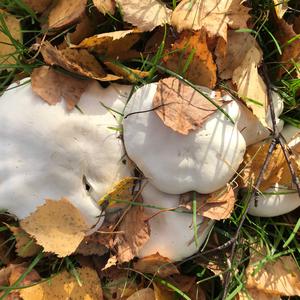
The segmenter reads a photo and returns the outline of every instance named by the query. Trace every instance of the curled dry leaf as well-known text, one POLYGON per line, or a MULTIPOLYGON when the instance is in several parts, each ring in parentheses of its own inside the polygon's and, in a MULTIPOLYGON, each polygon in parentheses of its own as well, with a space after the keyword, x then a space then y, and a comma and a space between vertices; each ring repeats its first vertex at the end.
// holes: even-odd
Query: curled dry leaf
POLYGON ((140 290, 139 290, 130 296, 127 300, 156 300, 155 297, 155 295, 153 289, 149 288, 145 288, 140 290))
POLYGON ((217 80, 216 75, 216 66, 214 62, 212 54, 209 49, 207 44, 206 31, 201 29, 200 31, 194 32, 186 31, 181 33, 179 39, 173 44, 169 53, 165 56, 163 60, 167 68, 180 74, 184 74, 185 78, 197 85, 202 85, 211 88, 215 86, 217 80))
POLYGON ((280 300, 281 298, 280 296, 276 295, 271 295, 263 292, 256 289, 250 288, 252 289, 246 289, 245 291, 241 292, 239 292, 237 297, 236 300, 280 300))
POLYGON ((192 202, 195 198, 197 206, 197 214, 214 220, 220 220, 229 218, 234 208, 235 200, 235 195, 233 190, 231 186, 227 185, 226 187, 207 195, 199 194, 195 192, 191 192, 181 195, 180 201, 180 205, 191 210, 192 208, 192 202))
POLYGON ((226 42, 227 38, 227 29, 228 25, 231 29, 247 28, 247 22, 250 17, 248 13, 250 9, 240 4, 244 1, 238 0, 213 0, 209 1, 203 0, 196 0, 192 1, 188 0, 182 0, 175 9, 172 15, 171 21, 172 25, 176 27, 177 31, 181 32, 183 30, 199 30, 205 28, 210 38, 217 36, 222 37, 226 42))
MULTIPOLYGON (((156 93, 153 99, 153 108, 159 117, 164 123, 167 126, 179 133, 186 135, 192 130, 200 128, 210 115, 211 115, 218 109, 211 102, 191 87, 186 85, 176 78, 171 77, 163 79, 159 81, 156 93)), ((223 104, 223 101, 217 99, 213 101, 219 106, 223 104)))
POLYGON ((76 105, 80 99, 81 96, 89 84, 89 80, 80 79, 66 75, 60 72, 58 72, 47 66, 43 66, 33 70, 31 77, 32 88, 34 92, 38 94, 41 98, 51 105, 54 105, 64 99, 66 102, 68 110, 72 110, 76 105))
POLYGON ((117 256, 120 263, 129 261, 135 256, 137 255, 138 251, 149 239, 150 235, 150 231, 148 223, 145 221, 146 217, 142 206, 132 206, 126 214, 117 230, 119 232, 114 239, 114 243, 117 249, 117 256))
POLYGON ((116 256, 111 256, 113 257, 110 257, 104 267, 104 268, 101 269, 101 271, 103 271, 117 265, 117 263, 118 261, 116 256))
POLYGON ((116 0, 120 7, 122 12, 124 21, 132 24, 142 31, 152 31, 155 27, 164 25, 165 24, 170 23, 170 16, 172 11, 166 7, 166 5, 159 0, 143 0, 142 2, 138 0, 116 0))
POLYGON ((93 0, 94 5, 101 13, 105 15, 105 14, 109 14, 113 15, 115 13, 115 9, 116 3, 115 5, 115 0, 93 0))
MULTIPOLYGON (((288 188, 292 188, 292 179, 286 159, 280 145, 277 145, 271 156, 269 163, 264 173, 262 182, 259 188, 262 192, 273 186, 277 183, 288 188)), ((245 155, 243 163, 241 166, 241 170, 239 178, 239 187, 246 187, 255 182, 260 172, 263 161, 264 161, 268 151, 270 143, 270 141, 266 141, 259 143, 255 144, 248 147, 245 155)), ((295 170, 297 174, 300 174, 300 170, 299 166, 295 157, 290 157, 290 161, 295 170)))
POLYGON ((49 14, 48 21, 48 26, 49 30, 59 30, 74 24, 79 21, 80 17, 84 14, 86 5, 87 4, 87 0, 75 0, 71 1, 67 0, 58 0, 57 2, 56 0, 56 5, 52 8, 49 14))
POLYGON ((273 0, 274 6, 275 11, 278 18, 281 19, 283 18, 283 16, 288 9, 288 0, 273 0))
POLYGON ((76 254, 80 254, 84 256, 95 255, 101 256, 108 252, 108 248, 102 243, 104 242, 101 233, 97 232, 94 232, 94 233, 85 237, 84 238, 78 247, 75 252, 76 254))
POLYGON ((152 255, 141 258, 136 262, 134 262, 134 269, 140 272, 145 273, 149 273, 164 278, 174 274, 179 274, 179 272, 177 268, 171 261, 171 260, 156 253, 152 255))
POLYGON ((244 55, 244 57, 240 65, 234 70, 232 78, 233 83, 237 85, 237 92, 239 96, 253 112, 261 122, 264 126, 269 127, 266 123, 267 105, 268 100, 267 95, 267 89, 265 84, 262 78, 258 72, 258 68, 262 60, 262 52, 258 45, 254 44, 244 55))
POLYGON ((59 274, 54 276, 49 280, 45 281, 33 286, 20 290, 20 294, 23 300, 42 300, 65 299, 76 299, 99 300, 103 300, 102 288, 96 271, 87 267, 75 269, 80 279, 81 284, 79 284, 77 278, 72 274, 64 271, 59 274))
POLYGON ((28 233, 36 239, 37 243, 42 246, 46 252, 52 252, 56 254, 60 257, 64 257, 74 252, 81 242, 89 228, 79 210, 66 199, 62 199, 58 201, 48 200, 47 199, 45 204, 37 208, 35 212, 31 214, 20 222, 21 227, 28 233))
POLYGON ((21 28, 19 20, 14 16, 0 9, 0 17, 1 23, 3 22, 9 31, 9 36, 6 31, 1 24, 0 26, 0 62, 1 68, 9 68, 9 65, 13 65, 16 64, 18 55, 14 42, 22 42, 22 37, 21 28))
POLYGON ((300 296, 300 273, 299 269, 292 256, 282 256, 278 258, 274 261, 270 261, 266 263, 262 266, 260 264, 262 260, 265 256, 264 249, 258 249, 255 251, 253 250, 250 256, 250 261, 248 266, 246 269, 246 285, 247 289, 256 289, 270 295, 293 296, 300 296))
POLYGON ((114 75, 106 74, 102 67, 93 55, 90 54, 87 50, 83 49, 72 49, 68 48, 61 50, 59 50, 52 46, 49 42, 42 43, 41 52, 46 63, 50 65, 56 65, 61 67, 71 72, 73 72, 86 77, 96 79, 102 81, 118 80, 120 77, 114 75))
POLYGON ((22 0, 24 3, 25 4, 29 7, 34 11, 38 13, 40 13, 44 12, 53 1, 54 0, 22 0))

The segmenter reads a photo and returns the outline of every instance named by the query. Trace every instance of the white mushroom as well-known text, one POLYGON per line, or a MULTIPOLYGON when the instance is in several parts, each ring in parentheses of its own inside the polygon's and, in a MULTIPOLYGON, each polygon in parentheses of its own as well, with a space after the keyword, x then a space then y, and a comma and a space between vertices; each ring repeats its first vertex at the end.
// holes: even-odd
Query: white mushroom
MULTIPOLYGON (((31 84, 24 84, 23 80, 21 86, 14 84, 3 95, 0 99, 0 139, 1 143, 0 152, 1 161, 0 168, 0 208, 5 209, 21 219, 27 216, 36 209, 36 207, 43 204, 46 198, 56 200, 64 197, 70 200, 82 213, 91 226, 97 223, 100 214, 100 210, 86 187, 86 181, 97 198, 103 196, 115 181, 128 174, 128 169, 121 161, 123 154, 122 144, 117 132, 107 127, 117 127, 118 123, 112 114, 105 108, 99 105, 93 116, 93 111, 88 111, 87 107, 92 107, 91 103, 100 100, 106 101, 100 97, 104 90, 96 82, 92 82, 81 98, 82 111, 86 111, 89 115, 74 111, 70 113, 66 111, 63 102, 51 107, 32 92, 31 84)), ((112 104, 120 99, 117 93, 113 93, 110 100, 112 104)), ((109 88, 105 91, 109 94, 113 88, 109 88)))
MULTIPOLYGON (((167 127, 163 123, 152 109, 152 101, 157 89, 157 84, 153 83, 144 86, 135 92, 125 109, 125 118, 123 122, 125 146, 127 153, 153 185, 161 191, 172 194, 181 194, 192 190, 205 194, 215 191, 225 185, 235 173, 243 159, 246 146, 244 139, 236 126, 232 124, 222 112, 217 111, 204 123, 203 127, 186 135, 180 134, 167 127)), ((239 107, 234 100, 224 106, 224 110, 236 121, 239 117, 239 107)))
MULTIPOLYGON (((238 128, 242 134, 246 142, 247 146, 256 143, 265 139, 270 136, 270 131, 265 127, 263 125, 253 113, 243 104, 239 102, 239 106, 241 111, 241 115, 237 123, 238 128)), ((284 123, 283 120, 280 120, 279 117, 283 110, 284 106, 283 100, 276 91, 272 91, 272 96, 276 120, 276 124, 279 131, 280 132, 283 128, 284 123)), ((267 123, 270 128, 272 128, 272 123, 270 111, 268 108, 267 117, 267 123)))
MULTIPOLYGON (((258 196, 256 206, 254 201, 250 202, 249 214, 256 216, 265 217, 272 217, 281 215, 290 212, 300 206, 300 198, 296 189, 288 188, 275 183, 275 186, 268 189, 263 193, 258 196)), ((297 152, 297 148, 300 144, 300 130, 292 126, 289 125, 284 127, 282 134, 285 138, 288 143, 289 147, 297 152)))
POLYGON ((194 228, 191 213, 178 212, 174 211, 166 211, 160 212, 159 208, 165 208, 165 209, 177 207, 179 202, 179 195, 172 195, 161 192, 152 185, 148 183, 142 191, 142 195, 145 205, 145 211, 150 217, 153 216, 149 221, 151 235, 148 241, 139 252, 139 257, 144 257, 158 252, 161 255, 167 257, 173 261, 178 261, 188 257, 196 253, 204 242, 214 222, 209 220, 209 223, 203 223, 203 217, 197 216, 198 240, 198 244, 196 245, 194 234, 194 228), (147 205, 157 207, 157 208, 153 208, 147 207, 147 205))

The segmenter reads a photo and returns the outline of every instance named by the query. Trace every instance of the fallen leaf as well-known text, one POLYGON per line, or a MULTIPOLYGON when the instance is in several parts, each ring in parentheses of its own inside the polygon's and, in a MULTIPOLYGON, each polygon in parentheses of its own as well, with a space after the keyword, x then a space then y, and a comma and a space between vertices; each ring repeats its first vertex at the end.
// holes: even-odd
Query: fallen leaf
POLYGON ((75 0, 71 1, 67 0, 57 0, 56 4, 51 10, 49 14, 48 21, 48 29, 51 30, 59 30, 74 24, 77 22, 84 13, 87 2, 87 0, 75 0))
POLYGON ((222 188, 217 191, 207 195, 199 194, 195 192, 191 192, 181 195, 180 200, 180 205, 191 210, 192 208, 192 203, 194 196, 196 201, 197 207, 197 214, 214 220, 220 220, 229 218, 234 208, 235 200, 235 196, 232 186, 228 185, 224 188, 222 188))
POLYGON ((283 18, 283 16, 288 9, 288 0, 273 0, 274 6, 275 11, 278 18, 281 19, 283 18))
MULTIPOLYGON (((164 124, 179 133, 186 135, 192 130, 200 128, 210 115, 211 115, 218 109, 214 105, 203 96, 192 88, 181 82, 177 79, 172 77, 167 78, 159 81, 156 93, 153 99, 153 107, 155 111, 164 124)), ((221 106, 223 102, 217 99, 213 99, 215 103, 221 106)))
POLYGON ((100 64, 93 55, 90 54, 87 50, 83 49, 72 49, 68 48, 59 50, 54 47, 48 42, 44 42, 41 48, 41 52, 46 63, 50 65, 56 65, 61 67, 71 72, 73 72, 86 77, 96 79, 102 81, 118 80, 120 77, 106 73, 100 64))
POLYGON ((241 98, 257 117, 264 126, 268 127, 266 120, 268 98, 267 97, 267 89, 265 84, 262 78, 258 72, 258 68, 262 60, 262 52, 258 45, 254 45, 244 54, 244 58, 239 66, 234 70, 232 78, 233 83, 236 84, 238 96, 241 98))
POLYGON ((271 295, 263 292, 256 289, 246 289, 245 291, 239 292, 237 297, 236 300, 252 300, 250 299, 257 300, 280 300, 281 298, 280 296, 276 295, 271 295))
POLYGON ((141 35, 141 32, 137 30, 124 30, 120 31, 117 31, 95 35, 85 39, 78 45, 73 47, 78 48, 82 48, 86 49, 91 52, 94 52, 105 57, 114 59, 118 58, 122 59, 124 57, 124 53, 127 57, 129 55, 123 52, 130 52, 131 47, 138 41, 141 35))
POLYGON ((159 253, 157 253, 152 255, 141 258, 136 262, 134 262, 134 269, 142 273, 147 273, 155 275, 157 275, 162 278, 164 278, 174 274, 179 274, 179 272, 176 266, 166 257, 159 255, 159 253))
POLYGON ((185 31, 180 34, 179 38, 172 46, 169 52, 165 56, 163 60, 167 68, 182 75, 187 79, 196 85, 200 85, 211 88, 215 86, 217 80, 216 75, 216 66, 214 62, 212 54, 208 48, 206 34, 205 30, 201 30, 196 32, 185 31))
POLYGON ((108 14, 113 15, 115 12, 115 1, 113 0, 93 0, 94 5, 103 15, 108 14))
POLYGON ((60 72, 58 72, 47 66, 43 66, 38 68, 34 69, 31 75, 31 82, 33 91, 37 94, 50 105, 55 105, 63 99, 66 101, 67 107, 68 110, 72 110, 76 105, 80 99, 83 93, 89 84, 89 80, 80 79, 66 75, 60 72))
POLYGON ((29 7, 34 11, 38 13, 41 13, 45 11, 49 6, 52 2, 52 0, 22 0, 24 3, 25 4, 29 7))
POLYGON ((13 234, 15 238, 16 244, 15 242, 16 253, 17 253, 19 257, 30 257, 35 255, 41 252, 42 248, 38 245, 36 243, 29 235, 29 234, 25 232, 22 228, 14 226, 6 225, 13 234))
POLYGON ((299 16, 295 17, 295 18, 293 22, 293 29, 295 33, 300 34, 300 16, 299 16))
POLYGON ((9 65, 15 65, 18 59, 19 54, 15 44, 22 41, 22 35, 20 23, 18 19, 14 16, 0 9, 0 61, 1 69, 9 69, 9 65), (7 30, 9 33, 8 35, 7 30))
POLYGON ((150 229, 148 223, 145 221, 146 217, 144 213, 144 208, 141 206, 132 206, 126 214, 117 230, 117 231, 121 232, 116 235, 114 240, 117 250, 117 255, 119 263, 130 261, 138 252, 141 247, 149 240, 150 234, 150 229))
POLYGON ((125 21, 135 26, 142 31, 152 31, 155 27, 170 23, 170 16, 172 11, 166 7, 166 5, 159 0, 143 0, 142 2, 138 0, 115 0, 120 6, 124 21, 125 21))
MULTIPOLYGON (((248 147, 244 157, 244 160, 241 166, 241 170, 240 175, 238 181, 240 187, 247 187, 251 184, 254 184, 256 181, 260 172, 262 164, 264 161, 268 151, 270 143, 270 141, 265 141, 260 143, 254 144, 248 147)), ((262 192, 273 186, 277 183, 284 186, 288 188, 292 188, 292 178, 283 152, 280 146, 281 145, 277 145, 271 156, 269 163, 264 173, 259 189, 262 192)), ((299 176, 300 170, 298 164, 296 163, 297 159, 294 157, 290 157, 290 160, 294 169, 299 176)))
POLYGON ((79 254, 86 256, 95 255, 101 256, 108 252, 108 248, 103 244, 103 239, 102 234, 98 232, 94 232, 94 233, 85 237, 84 238, 74 253, 79 254))
POLYGON ((145 288, 138 291, 131 295, 127 300, 156 300, 155 297, 153 289, 149 288, 145 288))
POLYGON ((47 199, 45 204, 37 208, 36 211, 31 214, 20 222, 21 227, 28 233, 36 239, 37 243, 43 247, 45 252, 52 252, 56 254, 60 257, 64 257, 73 253, 80 244, 89 228, 79 210, 66 199, 62 199, 57 201, 47 199))
POLYGON ((282 256, 278 258, 274 261, 270 261, 260 266, 262 260, 265 256, 264 253, 264 249, 258 249, 255 251, 253 250, 250 256, 250 261, 248 266, 246 269, 246 286, 248 290, 253 288, 268 294, 274 295, 289 296, 293 296, 300 295, 300 273, 299 269, 292 256, 282 256))
POLYGON ((103 271, 117 265, 117 263, 118 261, 116 256, 113 256, 109 258, 105 266, 103 266, 105 267, 100 270, 103 271))
MULTIPOLYGON (((0 263, 5 265, 9 264, 12 260, 12 254, 13 254, 10 250, 10 246, 7 242, 7 236, 2 233, 0 236, 0 263)), ((1 282, 1 278, 0 281, 0 286, 2 285, 1 282)))
POLYGON ((120 64, 112 62, 106 61, 103 63, 116 75, 121 77, 125 80, 129 81, 131 83, 136 83, 141 81, 141 79, 143 79, 149 76, 149 72, 130 68, 120 64))
POLYGON ((190 30, 199 30, 203 28, 205 29, 210 37, 221 36, 226 42, 227 38, 227 27, 234 29, 247 28, 247 22, 250 17, 248 13, 250 9, 240 4, 244 1, 238 0, 213 0, 209 1, 201 0, 196 0, 192 1, 188 0, 182 0, 177 6, 174 11, 171 18, 171 24, 180 32, 185 29, 190 30))
POLYGON ((73 274, 64 271, 54 276, 49 280, 45 281, 33 286, 20 290, 20 294, 23 300, 42 300, 65 299, 69 299, 78 300, 82 299, 87 300, 102 300, 103 298, 101 284, 96 271, 87 267, 75 269, 80 280, 81 285, 77 280, 73 274))

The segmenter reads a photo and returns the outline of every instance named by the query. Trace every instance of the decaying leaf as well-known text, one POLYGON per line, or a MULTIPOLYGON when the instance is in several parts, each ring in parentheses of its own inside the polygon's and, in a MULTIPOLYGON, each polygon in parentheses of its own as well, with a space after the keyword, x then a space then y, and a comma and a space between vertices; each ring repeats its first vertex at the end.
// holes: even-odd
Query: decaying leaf
POLYGON ((45 252, 52 252, 56 254, 60 257, 64 257, 74 252, 81 242, 89 228, 79 210, 66 199, 62 199, 58 201, 48 200, 47 199, 45 204, 35 209, 37 210, 20 222, 21 227, 28 233, 36 239, 37 244, 43 246, 45 252))
POLYGON ((215 86, 217 80, 216 75, 216 66, 214 62, 212 54, 208 48, 207 41, 206 32, 204 29, 196 32, 185 31, 181 33, 179 38, 172 46, 169 53, 163 59, 167 68, 182 75, 187 79, 196 85, 200 85, 212 88, 215 86))
POLYGON ((142 31, 152 31, 155 27, 164 25, 165 24, 170 23, 170 16, 172 11, 165 6, 160 0, 143 0, 142 2, 138 0, 115 0, 120 6, 123 15, 124 21, 132 24, 142 31))
POLYGON ((197 207, 197 214, 214 220, 220 220, 225 219, 230 217, 232 212, 234 208, 235 200, 235 196, 232 186, 228 185, 224 188, 222 188, 217 191, 207 195, 199 194, 195 192, 191 192, 181 195, 180 201, 180 205, 191 210, 192 208, 192 203, 194 196, 196 201, 197 207))
POLYGON ((115 1, 113 0, 93 0, 93 2, 95 6, 101 13, 105 15, 105 14, 109 14, 113 15, 115 12, 115 1))
POLYGON ((16 253, 21 257, 30 257, 35 255, 41 252, 42 248, 38 245, 36 243, 29 235, 29 234, 25 232, 22 228, 14 226, 6 225, 13 234, 15 236, 16 244, 15 243, 16 253))
POLYGON ((146 288, 139 290, 130 296, 127 300, 156 300, 155 297, 153 289, 149 288, 146 288))
POLYGON ((24 3, 34 11, 38 13, 40 13, 44 12, 53 1, 54 0, 22 0, 24 3))
POLYGON ((179 274, 179 272, 176 266, 167 258, 162 256, 157 253, 152 255, 141 258, 136 262, 134 264, 134 269, 140 272, 145 273, 149 273, 164 278, 174 274, 179 274))
POLYGON ((43 66, 33 70, 31 77, 32 88, 34 92, 38 94, 41 98, 51 105, 55 105, 63 99, 66 101, 67 107, 68 110, 72 110, 79 101, 81 96, 89 84, 89 80, 80 79, 66 75, 60 72, 58 72, 47 66, 43 66))
POLYGON ((118 261, 116 256, 111 256, 113 257, 110 257, 104 267, 104 268, 101 269, 101 271, 103 271, 117 265, 117 263, 118 261))
POLYGON ((156 283, 154 283, 154 288, 155 300, 173 300, 174 298, 174 292, 167 290, 166 287, 160 284, 156 283))
MULTIPOLYGON (((283 152, 280 146, 278 144, 271 156, 268 166, 263 175, 263 179, 259 188, 262 192, 269 188, 273 186, 277 183, 284 186, 288 188, 292 188, 292 178, 283 152)), ((260 172, 262 164, 264 161, 268 151, 270 143, 270 141, 266 141, 259 143, 255 144, 248 147, 245 155, 243 163, 241 166, 241 171, 239 181, 239 187, 246 187, 255 182, 260 172)), ((299 166, 296 161, 295 157, 290 157, 290 160, 293 167, 297 174, 300 174, 299 166)))
POLYGON ((244 57, 240 65, 234 70, 232 78, 233 83, 236 84, 238 94, 246 104, 253 112, 264 126, 269 127, 266 123, 267 105, 268 101, 267 94, 267 89, 265 84, 262 78, 258 72, 258 68, 262 60, 262 52, 256 43, 244 55, 244 57))
POLYGON ((273 0, 275 11, 278 18, 281 19, 283 18, 283 16, 288 9, 288 0, 273 0))
POLYGON ((50 65, 56 65, 61 67, 71 72, 73 72, 86 77, 96 79, 102 81, 118 80, 120 77, 106 73, 100 64, 93 55, 90 54, 87 50, 83 49, 72 49, 68 48, 59 50, 52 46, 49 42, 42 43, 41 52, 46 63, 50 65))
POLYGON ((65 299, 72 299, 99 300, 103 299, 101 284, 96 271, 90 268, 86 267, 76 269, 80 281, 80 285, 79 283, 74 275, 65 271, 64 271, 59 274, 52 277, 50 281, 45 281, 36 285, 20 290, 20 294, 23 300, 42 300, 65 299))
POLYGON ((240 4, 244 1, 238 0, 213 0, 209 1, 203 0, 196 0, 192 1, 188 0, 182 0, 175 9, 172 15, 171 21, 172 25, 176 27, 177 31, 181 32, 181 31, 186 29, 191 30, 199 30, 203 28, 205 29, 210 37, 220 36, 226 41, 227 39, 227 29, 228 25, 231 29, 247 28, 247 22, 250 17, 248 13, 250 9, 240 4))
POLYGON ((96 255, 101 256, 108 252, 108 248, 103 244, 103 238, 100 232, 94 232, 94 233, 85 237, 84 238, 74 253, 79 254, 86 256, 92 255, 96 255))
POLYGON ((18 19, 14 16, 0 9, 0 61, 1 69, 5 69, 9 68, 9 65, 14 65, 17 61, 18 53, 15 44, 22 41, 22 36, 20 23, 18 19))
POLYGON ((263 292, 267 294, 275 295, 288 296, 295 296, 300 295, 300 273, 299 269, 292 256, 282 256, 278 258, 274 261, 270 261, 266 263, 261 266, 259 265, 265 256, 264 249, 258 249, 255 251, 253 250, 250 256, 250 261, 248 266, 246 269, 246 287, 249 289, 256 289, 263 292))
POLYGON ((56 4, 51 10, 49 14, 48 21, 48 28, 51 30, 58 30, 67 27, 76 23, 84 13, 87 2, 87 0, 75 0, 71 1, 67 0, 57 0, 56 4))
MULTIPOLYGON (((192 130, 195 130, 202 126, 206 119, 217 110, 216 106, 203 96, 192 88, 181 82, 177 79, 170 76, 169 78, 163 79, 158 82, 158 87, 153 100, 153 108, 165 125, 177 132, 186 135, 192 130)), ((223 102, 217 99, 213 99, 215 103, 220 106, 223 102)))
POLYGON ((139 249, 149 240, 150 234, 150 229, 148 223, 145 221, 146 217, 144 214, 144 210, 142 206, 132 206, 123 219, 120 225, 117 230, 121 232, 116 235, 114 242, 116 246, 117 250, 117 256, 120 263, 129 261, 137 254, 139 249))
POLYGON ((280 300, 281 298, 280 296, 276 295, 271 295, 263 292, 256 289, 246 289, 246 290, 239 293, 236 300, 280 300))
MULTIPOLYGON (((124 52, 131 52, 130 48, 138 41, 141 35, 141 32, 137 30, 124 30, 122 31, 117 31, 95 35, 91 37, 85 39, 78 45, 73 47, 87 49, 88 51, 97 53, 108 58, 115 58, 113 59, 119 58, 121 59, 129 55, 124 52)), ((132 51, 135 53, 137 51, 132 51)))

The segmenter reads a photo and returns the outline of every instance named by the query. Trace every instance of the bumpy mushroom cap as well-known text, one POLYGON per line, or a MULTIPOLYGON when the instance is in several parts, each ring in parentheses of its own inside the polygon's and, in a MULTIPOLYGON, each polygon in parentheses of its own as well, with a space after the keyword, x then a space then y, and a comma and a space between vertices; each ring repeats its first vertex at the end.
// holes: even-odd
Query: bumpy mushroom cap
POLYGON ((142 191, 142 195, 145 205, 149 205, 158 207, 158 209, 145 207, 145 212, 150 216, 156 215, 149 220, 150 230, 150 238, 140 251, 138 257, 144 257, 153 254, 158 253, 163 256, 167 257, 173 261, 178 261, 188 257, 196 253, 204 242, 214 222, 210 220, 208 224, 203 224, 203 217, 197 216, 197 225, 199 226, 198 247, 196 244, 194 238, 194 231, 192 218, 192 214, 180 212, 172 211, 159 212, 159 207, 160 208, 173 208, 178 206, 179 200, 179 195, 173 195, 164 193, 159 191, 152 184, 147 184, 142 191))
MULTIPOLYGON (((122 144, 115 131, 108 128, 118 126, 115 117, 102 106, 92 115, 86 115, 75 111, 68 113, 63 102, 51 107, 32 92, 30 83, 18 86, 14 84, 0 99, 0 139, 1 143, 0 152, 1 161, 0 168, 0 208, 5 209, 14 214, 21 219, 27 216, 47 199, 58 200, 63 197, 69 199, 82 213, 91 226, 97 223, 100 214, 100 210, 86 188, 86 182, 90 185, 92 192, 98 197, 103 196, 115 181, 128 174, 127 167, 120 162, 123 155, 122 144)), ((94 81, 82 96, 83 108, 91 101, 101 100, 101 94, 104 90, 94 81)), ((116 99, 111 98, 111 104, 116 99)))
MULTIPOLYGON (((152 100, 156 92, 157 84, 153 83, 144 86, 134 93, 125 110, 125 118, 123 122, 125 147, 128 155, 138 166, 153 185, 161 191, 172 194, 181 194, 192 190, 202 193, 209 193, 215 191, 225 185, 235 173, 243 159, 246 147, 244 139, 236 127, 226 117, 222 112, 217 111, 204 123, 203 127, 186 135, 182 135, 165 126, 152 109, 152 100)), ((231 101, 223 107, 234 121, 239 118, 239 107, 235 101, 231 101)))

